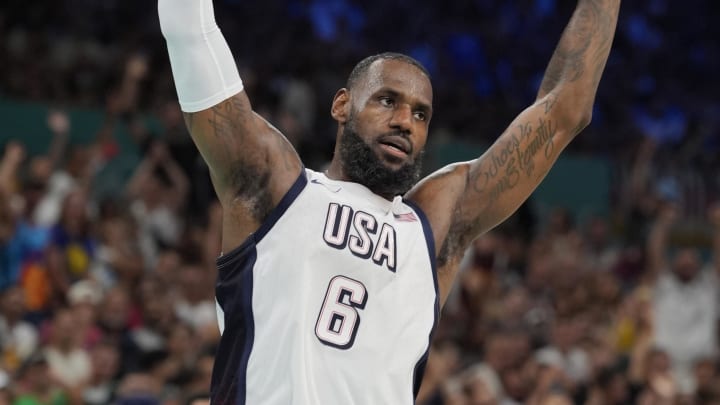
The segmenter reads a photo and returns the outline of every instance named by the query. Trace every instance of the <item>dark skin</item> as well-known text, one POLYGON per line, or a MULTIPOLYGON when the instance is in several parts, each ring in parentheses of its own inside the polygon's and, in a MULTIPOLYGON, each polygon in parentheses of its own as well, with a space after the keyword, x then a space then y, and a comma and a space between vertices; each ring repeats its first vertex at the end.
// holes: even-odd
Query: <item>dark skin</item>
MULTIPOLYGON (((447 166, 420 181, 404 196, 419 205, 427 215, 434 234, 441 304, 445 302, 458 270, 460 259, 472 240, 505 220, 525 201, 549 171, 563 149, 589 123, 597 87, 609 53, 617 21, 620 0, 579 0, 575 11, 550 61, 535 102, 517 116, 495 143, 480 158, 447 166)), ((213 182, 223 208, 223 251, 228 252, 239 245, 258 228, 271 209, 276 206, 300 174, 303 166, 296 152, 280 132, 254 112, 244 91, 209 109, 185 115, 186 123, 198 148, 210 167, 213 182)), ((432 86, 427 76, 415 66, 399 60, 380 60, 373 63, 362 79, 353 88, 339 90, 333 100, 331 114, 338 123, 338 139, 352 116, 356 131, 377 154, 385 165, 393 169, 418 157, 426 143, 432 111, 432 86), (404 153, 388 145, 383 135, 395 131, 402 132, 404 153)), ((327 175, 336 180, 346 180, 337 147, 327 175)))

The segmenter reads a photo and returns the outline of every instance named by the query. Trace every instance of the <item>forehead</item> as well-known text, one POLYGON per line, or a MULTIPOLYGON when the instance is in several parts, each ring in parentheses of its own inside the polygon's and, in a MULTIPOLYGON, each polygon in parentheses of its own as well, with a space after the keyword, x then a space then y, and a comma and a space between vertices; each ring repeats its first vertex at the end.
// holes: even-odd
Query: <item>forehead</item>
POLYGON ((426 104, 431 105, 433 95, 432 86, 428 77, 417 67, 407 62, 401 60, 385 59, 374 61, 369 67, 364 80, 364 87, 368 94, 374 93, 384 88, 390 89, 398 93, 414 98, 426 104))

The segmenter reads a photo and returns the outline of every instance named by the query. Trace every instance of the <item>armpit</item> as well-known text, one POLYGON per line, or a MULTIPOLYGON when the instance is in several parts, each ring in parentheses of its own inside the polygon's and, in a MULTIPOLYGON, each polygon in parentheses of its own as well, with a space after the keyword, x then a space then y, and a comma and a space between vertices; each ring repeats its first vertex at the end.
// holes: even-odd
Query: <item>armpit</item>
POLYGON ((237 162, 230 174, 229 183, 230 187, 234 190, 233 202, 243 206, 249 212, 253 219, 261 223, 265 220, 273 208, 272 196, 270 188, 270 180, 271 174, 268 168, 260 169, 244 162, 237 162))

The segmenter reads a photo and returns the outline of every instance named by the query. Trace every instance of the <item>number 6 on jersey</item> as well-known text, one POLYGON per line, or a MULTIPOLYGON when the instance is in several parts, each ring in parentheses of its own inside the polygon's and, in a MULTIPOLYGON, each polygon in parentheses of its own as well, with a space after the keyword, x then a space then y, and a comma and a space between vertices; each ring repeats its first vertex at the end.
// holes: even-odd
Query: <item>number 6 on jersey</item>
POLYGON ((358 281, 342 276, 336 276, 330 281, 316 325, 315 330, 316 335, 322 343, 333 347, 345 350, 352 346, 360 324, 360 317, 358 311, 365 308, 368 296, 365 286, 358 281))

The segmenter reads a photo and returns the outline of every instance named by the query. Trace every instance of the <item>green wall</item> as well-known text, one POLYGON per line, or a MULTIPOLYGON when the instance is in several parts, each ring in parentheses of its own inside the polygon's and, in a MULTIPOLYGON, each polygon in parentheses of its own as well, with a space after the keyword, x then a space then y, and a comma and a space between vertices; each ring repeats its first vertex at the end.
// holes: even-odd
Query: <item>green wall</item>
MULTIPOLYGON (((532 201, 536 209, 541 213, 558 206, 566 207, 572 210, 580 220, 592 213, 608 213, 608 199, 610 187, 610 163, 603 159, 563 154, 547 177, 533 195, 532 201)), ((31 154, 47 152, 52 136, 46 125, 46 117, 49 107, 45 105, 0 100, 0 144, 4 145, 10 139, 19 139, 24 143, 31 154)), ((103 171, 96 182, 94 189, 100 195, 116 194, 130 175, 138 161, 138 152, 123 124, 119 124, 115 131, 115 136, 121 148, 121 156, 112 161, 103 171)), ((439 167, 453 162, 469 160, 481 155, 488 146, 454 141, 433 146, 429 154, 433 157, 432 165, 439 167)), ((90 142, 95 136, 103 121, 103 111, 83 109, 72 109, 68 111, 72 121, 71 142, 84 143, 90 142)), ((157 130, 160 126, 156 120, 147 119, 150 128, 157 130)))
MULTIPOLYGON (((556 207, 565 207, 571 210, 580 221, 593 213, 602 215, 610 213, 608 208, 611 178, 611 163, 604 159, 574 155, 565 152, 560 158, 548 175, 531 197, 532 204, 540 213, 544 213, 556 207)), ((433 164, 443 166, 454 162, 471 160, 485 152, 489 145, 481 145, 465 142, 452 142, 433 147, 432 153, 434 160, 433 164)))
MULTIPOLYGON (((0 146, 4 146, 9 140, 20 140, 25 146, 28 154, 33 155, 47 152, 53 136, 47 125, 47 114, 51 107, 42 104, 18 102, 0 99, 0 146)), ((115 128, 114 135, 120 147, 121 153, 119 157, 110 162, 100 173, 94 184, 93 191, 99 196, 112 195, 120 192, 125 181, 130 175, 138 161, 138 152, 124 124, 120 123, 115 128)), ((70 143, 75 144, 86 144, 95 139, 97 132, 101 127, 104 119, 103 111, 88 109, 74 109, 66 110, 71 120, 70 143)), ((157 128, 157 120, 147 119, 150 128, 157 128)))

